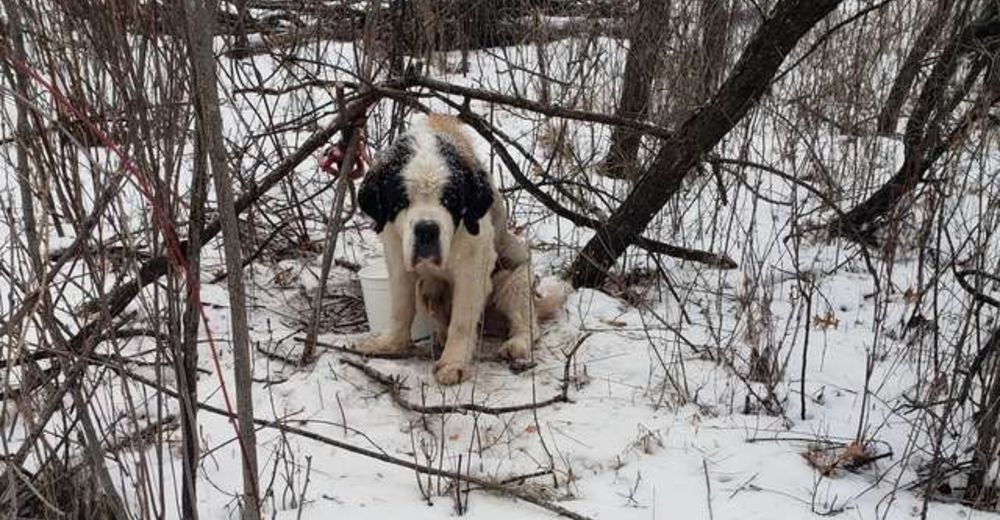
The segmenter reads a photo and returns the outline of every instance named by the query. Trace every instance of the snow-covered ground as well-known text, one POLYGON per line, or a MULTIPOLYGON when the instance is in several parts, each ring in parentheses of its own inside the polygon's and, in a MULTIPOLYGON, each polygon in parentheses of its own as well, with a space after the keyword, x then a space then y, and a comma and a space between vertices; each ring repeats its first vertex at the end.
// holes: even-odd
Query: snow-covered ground
MULTIPOLYGON (((404 378, 406 400, 431 406, 474 402, 493 407, 533 403, 559 394, 568 351, 585 337, 570 365, 570 402, 497 416, 472 413, 428 415, 402 410, 382 388, 355 368, 338 362, 345 354, 328 350, 313 367, 300 369, 258 357, 254 376, 283 382, 255 389, 255 408, 264 416, 285 417, 313 431, 406 460, 499 481, 543 473, 524 480, 523 489, 591 518, 802 518, 843 514, 851 518, 911 518, 921 510, 922 498, 905 487, 919 480, 917 470, 926 457, 913 453, 912 418, 906 415, 904 394, 915 385, 917 356, 904 340, 874 342, 877 315, 884 328, 901 331, 912 308, 902 295, 880 308, 873 299, 874 286, 861 260, 839 243, 804 242, 798 253, 799 268, 815 275, 813 314, 803 318, 792 252, 781 245, 788 232, 788 208, 756 199, 748 188, 730 193, 731 210, 706 223, 698 210, 686 213, 678 227, 686 245, 732 254, 745 268, 723 273, 669 260, 665 265, 680 302, 661 287, 650 289, 639 308, 598 291, 581 290, 571 296, 564 318, 549 326, 536 351, 537 368, 517 375, 495 361, 480 361, 475 379, 454 389, 435 385, 427 359, 369 361, 378 371, 404 378), (763 414, 747 389, 764 393, 761 383, 745 383, 733 373, 747 370, 747 301, 764 301, 771 316, 765 335, 788 364, 774 390, 784 413, 763 414), (861 423, 866 450, 883 458, 861 468, 822 475, 802 455, 825 445, 835 456, 857 437, 861 423), (798 419, 803 338, 800 326, 811 335, 805 378, 806 420, 798 419), (866 400, 865 366, 870 355, 876 358, 866 400)), ((384 518, 388 517, 443 518, 456 516, 455 483, 264 429, 258 435, 264 482, 273 477, 275 497, 267 505, 280 518, 384 518), (302 512, 294 507, 308 477, 302 512)), ((573 250, 558 244, 579 244, 591 234, 550 217, 523 193, 508 201, 517 224, 526 224, 538 273, 553 274, 572 260, 573 250)), ((202 415, 206 446, 226 445, 205 459, 202 502, 207 515, 232 516, 232 493, 239 489, 238 454, 231 426, 221 418, 202 415)), ((813 144, 836 176, 848 177, 856 165, 881 165, 876 174, 889 175, 899 163, 898 142, 846 138, 829 133, 813 144)), ((283 290, 273 287, 273 269, 256 267, 254 334, 262 341, 292 334, 276 325, 300 309, 287 302, 300 293, 298 285, 283 290)), ((758 160, 792 166, 807 161, 772 119, 752 124, 750 143, 758 160)), ((468 499, 469 514, 479 517, 551 518, 553 514, 526 502, 474 490, 468 499)), ((498 70, 486 52, 475 57, 469 74, 445 76, 450 81, 505 91, 509 81, 531 82, 516 69, 498 70)), ((544 159, 544 122, 501 110, 492 113, 495 124, 544 159)), ((341 244, 343 257, 364 263, 378 257, 378 243, 370 231, 349 234, 341 244)), ((747 172, 747 184, 776 200, 789 200, 793 188, 775 178, 747 172)), ((568 134, 583 155, 606 138, 605 129, 573 123, 568 134)), ((929 518, 988 517, 960 506, 931 502, 929 518)), ((892 266, 892 282, 902 289, 914 285, 914 261, 905 259, 892 266)), ((314 287, 315 259, 308 270, 291 262, 302 286, 314 287)), ((503 186, 515 185, 496 161, 490 161, 503 186)), ((326 343, 348 345, 351 337, 322 335, 326 343)), ((212 395, 217 380, 205 377, 201 395, 212 395)), ((610 75, 622 64, 613 51, 606 62, 610 75)), ((492 158, 488 143, 478 140, 480 155, 492 158)), ((522 60, 532 60, 534 51, 513 50, 522 60)), ((599 100, 604 93, 597 87, 584 93, 599 100)), ((219 333, 225 330, 224 312, 219 313, 219 333)), ((473 102, 485 115, 493 107, 473 102)), ((605 188, 622 195, 620 183, 605 188)))
MULTIPOLYGON (((684 196, 688 209, 677 219, 667 212, 655 223, 661 240, 731 255, 742 267, 725 273, 694 264, 663 259, 669 281, 642 281, 632 303, 592 289, 573 292, 562 317, 548 326, 535 352, 536 367, 518 374, 492 359, 481 360, 473 380, 447 389, 434 383, 428 358, 368 360, 368 367, 403 379, 405 400, 427 406, 472 403, 492 407, 528 405, 559 395, 568 366, 568 402, 496 415, 473 412, 425 414, 405 410, 370 376, 340 360, 364 361, 352 354, 326 348, 314 365, 299 367, 254 351, 255 415, 399 459, 501 483, 594 519, 795 519, 828 516, 864 519, 917 518, 924 499, 909 487, 920 480, 927 439, 911 437, 918 415, 906 406, 926 360, 921 341, 912 342, 902 329, 913 308, 904 291, 916 284, 916 259, 907 257, 873 261, 881 282, 900 288, 893 296, 877 295, 865 263, 849 245, 808 234, 793 251, 788 205, 771 203, 754 194, 815 209, 821 203, 775 177, 747 169, 741 183, 733 182, 725 208, 717 203, 713 179, 698 179, 684 196), (821 474, 803 454, 843 454, 858 437, 875 463, 821 474), (772 348, 782 369, 772 387, 747 377, 751 347, 772 348), (809 273, 815 283, 810 314, 805 316, 797 271, 809 273), (770 392, 780 413, 766 413, 757 398, 770 392), (800 387, 804 377, 806 411, 801 420, 800 387)), ((452 518, 460 501, 474 518, 553 518, 554 513, 527 502, 370 458, 293 433, 263 426, 257 433, 261 488, 269 490, 264 517, 284 519, 452 518)), ((739 139, 720 147, 795 172, 809 171, 814 161, 827 165, 829 175, 848 179, 856 169, 871 168, 872 183, 889 175, 899 163, 899 144, 887 139, 847 138, 830 131, 805 145, 776 118, 760 116, 742 126, 739 139)), ((311 253, 300 258, 254 264, 247 271, 251 336, 259 350, 294 355, 319 268, 319 257, 311 253)), ((238 518, 236 495, 241 489, 240 452, 230 420, 203 410, 199 416, 203 455, 198 485, 202 519, 238 518)), ((524 193, 512 192, 508 201, 515 223, 525 226, 539 275, 557 275, 591 233, 553 217, 524 193)), ((157 447, 121 450, 106 459, 126 499, 136 506, 165 479, 164 518, 176 518, 180 485, 179 431, 167 430, 162 474, 139 475, 136 469, 159 456, 157 447)), ((207 341, 200 362, 199 396, 207 403, 222 408, 221 378, 234 393, 226 283, 207 284, 222 263, 220 247, 207 251, 203 293, 222 370, 216 370, 207 341)), ((246 95, 226 103, 227 133, 233 143, 261 129, 260 113, 296 113, 308 104, 303 96, 329 96, 319 88, 280 98, 246 95)), ((545 162, 555 156, 546 147, 557 124, 473 101, 472 106, 545 162)), ((511 84, 529 85, 528 98, 539 88, 525 68, 500 68, 497 50, 474 53, 467 75, 431 73, 453 82, 508 91, 511 84)), ((173 401, 156 402, 149 386, 108 376, 91 405, 110 411, 128 401, 152 417, 177 411, 173 401)), ((338 245, 337 257, 360 264, 378 260, 379 245, 362 216, 356 215, 338 245)), ((571 148, 584 157, 600 156, 608 129, 575 122, 567 127, 571 148)), ((592 84, 571 101, 598 110, 615 85, 581 77, 567 65, 566 80, 592 84)), ((605 54, 595 59, 602 77, 617 77, 623 65, 621 44, 604 40, 587 43, 605 54)), ((962 506, 931 502, 928 519, 993 518, 962 506)), ((553 75, 561 78, 559 68, 583 43, 569 41, 551 44, 553 75)), ((515 185, 482 139, 476 147, 505 188, 515 185)), ((293 181, 304 187, 320 185, 315 161, 306 161, 293 181)), ((335 45, 325 49, 328 62, 352 69, 350 48, 335 45)), ((502 55, 509 65, 535 60, 535 48, 511 48, 502 55)), ((330 285, 349 288, 354 272, 336 267, 330 285)), ((326 333, 319 337, 324 344, 348 346, 354 335, 326 333)), ((963 222, 974 222, 983 209, 962 201, 963 222)), ((129 341, 127 352, 143 352, 154 344, 148 337, 129 341)), ((309 134, 284 133, 282 145, 291 150, 309 134)), ((593 179, 612 194, 624 196, 626 185, 593 179)), ((369 131, 375 140, 386 130, 383 118, 373 117, 369 131)), ((279 75, 270 57, 254 58, 259 69, 279 75)), ((7 175, 4 199, 16 204, 15 181, 7 175)), ((629 258, 629 268, 653 266, 643 255, 629 258)), ((135 372, 154 379, 155 369, 135 365, 135 372)), ((129 216, 136 227, 149 222, 141 212, 129 216)), ((942 330, 960 318, 943 314, 942 330)), ((963 294, 951 294, 953 308, 960 305, 963 294)), ((149 312, 137 301, 138 321, 149 312)), ((326 209, 332 194, 316 199, 326 209)), ((980 167, 996 169, 995 156, 980 167)))

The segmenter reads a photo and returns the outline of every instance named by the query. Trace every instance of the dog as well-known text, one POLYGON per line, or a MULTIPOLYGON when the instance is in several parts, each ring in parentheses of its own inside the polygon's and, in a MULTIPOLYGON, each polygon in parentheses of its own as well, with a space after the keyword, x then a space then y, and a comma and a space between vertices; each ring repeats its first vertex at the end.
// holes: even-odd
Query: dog
POLYGON ((505 340, 500 347, 500 355, 514 361, 528 358, 538 334, 538 321, 553 318, 566 301, 565 286, 537 295, 527 246, 508 230, 506 208, 493 180, 477 158, 462 123, 454 117, 432 114, 419 118, 376 159, 360 187, 357 199, 360 210, 372 219, 383 246, 390 284, 391 314, 386 330, 355 343, 355 349, 372 354, 398 353, 411 347, 410 329, 417 307, 424 308, 434 324, 434 341, 444 349, 434 366, 434 378, 442 385, 458 384, 472 375, 471 364, 484 315, 498 316, 506 322, 505 340))

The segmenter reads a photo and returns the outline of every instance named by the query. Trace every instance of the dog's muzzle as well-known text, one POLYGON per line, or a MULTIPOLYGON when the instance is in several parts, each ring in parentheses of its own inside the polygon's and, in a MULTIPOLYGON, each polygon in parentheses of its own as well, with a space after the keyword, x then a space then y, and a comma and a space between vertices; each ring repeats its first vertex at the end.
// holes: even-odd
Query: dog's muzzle
POLYGON ((440 234, 440 227, 436 222, 430 221, 418 221, 414 226, 413 232, 414 236, 413 249, 413 261, 415 265, 422 261, 428 260, 436 264, 440 263, 441 257, 440 234))

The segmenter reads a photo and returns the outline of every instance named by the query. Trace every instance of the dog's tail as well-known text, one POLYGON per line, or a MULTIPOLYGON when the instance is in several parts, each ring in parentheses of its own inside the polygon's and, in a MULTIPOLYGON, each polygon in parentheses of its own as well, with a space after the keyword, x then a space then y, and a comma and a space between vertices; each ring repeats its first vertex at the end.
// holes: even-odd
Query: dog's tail
POLYGON ((572 290, 571 286, 563 280, 557 280, 547 283, 540 283, 536 284, 535 297, 535 307, 538 320, 542 322, 549 321, 559 316, 572 290))

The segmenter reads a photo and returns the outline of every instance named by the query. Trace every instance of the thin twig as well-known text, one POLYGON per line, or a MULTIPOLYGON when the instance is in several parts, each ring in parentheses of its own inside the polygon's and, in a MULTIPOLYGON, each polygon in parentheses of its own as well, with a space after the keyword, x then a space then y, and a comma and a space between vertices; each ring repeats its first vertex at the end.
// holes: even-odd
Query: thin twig
POLYGON ((714 515, 712 501, 710 480, 707 465, 707 461, 703 457, 703 466, 704 478, 706 486, 706 498, 710 520, 714 520, 714 515))
MULTIPOLYGON (((292 434, 369 458, 429 475, 449 479, 454 479, 476 485, 485 490, 499 495, 515 498, 532 504, 566 518, 574 520, 592 520, 591 517, 572 511, 556 503, 539 497, 529 492, 520 490, 515 487, 481 477, 453 472, 419 464, 395 457, 385 453, 364 448, 301 428, 288 425, 278 421, 259 418, 254 418, 253 422, 262 427, 276 430, 288 434, 292 434)), ((178 398, 177 392, 143 376, 121 368, 120 373, 138 382, 162 392, 170 397, 178 398)), ((203 403, 198 403, 199 409, 231 419, 236 417, 224 409, 203 403)), ((564 382, 564 387, 569 384, 564 382)))
POLYGON ((418 77, 411 80, 412 85, 426 88, 435 92, 459 96, 522 109, 549 116, 573 120, 628 128, 646 134, 666 139, 672 138, 673 134, 667 129, 657 125, 634 119, 601 113, 591 112, 552 105, 526 99, 522 97, 509 96, 489 91, 454 84, 426 77, 418 77))
POLYGON ((389 375, 377 370, 369 365, 349 358, 342 358, 340 362, 358 369, 368 377, 382 386, 388 391, 396 404, 407 410, 424 414, 469 413, 481 413, 489 415, 498 415, 542 408, 555 404, 571 402, 569 397, 570 367, 577 351, 592 334, 588 333, 581 336, 568 354, 565 362, 563 378, 559 393, 547 399, 531 403, 496 407, 487 406, 475 403, 465 403, 450 405, 427 406, 410 402, 402 396, 402 392, 407 389, 403 381, 399 376, 389 375))

